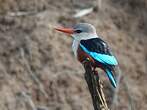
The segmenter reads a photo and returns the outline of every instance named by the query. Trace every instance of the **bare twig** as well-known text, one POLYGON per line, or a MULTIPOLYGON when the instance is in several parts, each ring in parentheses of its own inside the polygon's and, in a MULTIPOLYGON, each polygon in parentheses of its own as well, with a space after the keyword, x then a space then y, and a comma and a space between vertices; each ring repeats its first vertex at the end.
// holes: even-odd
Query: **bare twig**
POLYGON ((32 71, 27 60, 26 59, 24 53, 24 49, 22 48, 20 48, 21 57, 22 57, 24 65, 25 65, 28 72, 34 81, 39 87, 40 92, 45 96, 45 98, 49 99, 48 98, 48 95, 45 90, 43 85, 37 77, 32 71))
POLYGON ((22 11, 18 11, 16 12, 9 12, 8 11, 7 16, 16 17, 22 16, 33 15, 39 12, 30 11, 28 12, 22 11))
POLYGON ((79 18, 84 16, 92 12, 93 12, 94 8, 95 7, 91 7, 91 8, 82 9, 78 11, 77 12, 75 15, 72 16, 75 18, 79 18))
POLYGON ((122 82, 123 80, 125 90, 127 93, 129 102, 128 109, 129 110, 135 110, 133 101, 131 96, 130 89, 129 85, 126 79, 126 77, 123 77, 122 82))
POLYGON ((26 92, 22 91, 19 95, 19 98, 22 99, 20 100, 24 102, 28 109, 29 107, 30 109, 31 110, 37 110, 37 109, 34 103, 31 98, 26 92))
POLYGON ((120 81, 122 77, 122 74, 119 67, 118 66, 118 70, 116 71, 118 71, 118 75, 116 79, 117 81, 117 86, 115 90, 114 91, 113 100, 111 105, 111 109, 114 110, 115 105, 117 105, 118 99, 118 94, 120 86, 120 81))
POLYGON ((124 77, 124 74, 122 78, 122 73, 120 69, 121 68, 118 68, 118 72, 119 74, 117 78, 117 87, 114 92, 113 100, 111 105, 111 109, 114 110, 115 106, 117 106, 118 98, 118 94, 120 86, 120 80, 123 82, 124 86, 124 88, 128 96, 129 103, 128 108, 128 110, 135 110, 134 106, 132 105, 134 105, 133 102, 132 98, 130 94, 129 84, 128 84, 125 75, 124 77))
POLYGON ((86 72, 85 73, 85 79, 88 85, 89 90, 92 98, 93 104, 95 110, 109 110, 106 102, 104 94, 102 88, 102 83, 100 83, 100 81, 99 76, 95 76, 93 70, 92 72, 92 68, 91 63, 87 62, 85 64, 84 62, 84 67, 86 72))

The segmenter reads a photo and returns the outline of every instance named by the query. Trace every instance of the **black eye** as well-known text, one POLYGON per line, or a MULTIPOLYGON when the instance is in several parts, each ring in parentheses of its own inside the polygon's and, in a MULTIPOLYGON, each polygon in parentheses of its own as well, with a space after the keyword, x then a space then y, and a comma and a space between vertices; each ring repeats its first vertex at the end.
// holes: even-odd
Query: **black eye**
POLYGON ((81 33, 83 31, 79 30, 74 31, 77 33, 81 33))

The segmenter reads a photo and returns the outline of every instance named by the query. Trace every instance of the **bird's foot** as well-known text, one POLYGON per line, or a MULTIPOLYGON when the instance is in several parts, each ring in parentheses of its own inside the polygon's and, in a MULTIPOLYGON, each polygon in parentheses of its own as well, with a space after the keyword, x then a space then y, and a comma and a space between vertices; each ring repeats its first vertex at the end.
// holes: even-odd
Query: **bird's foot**
POLYGON ((91 59, 87 58, 81 62, 83 63, 81 64, 87 64, 91 61, 89 60, 91 59))

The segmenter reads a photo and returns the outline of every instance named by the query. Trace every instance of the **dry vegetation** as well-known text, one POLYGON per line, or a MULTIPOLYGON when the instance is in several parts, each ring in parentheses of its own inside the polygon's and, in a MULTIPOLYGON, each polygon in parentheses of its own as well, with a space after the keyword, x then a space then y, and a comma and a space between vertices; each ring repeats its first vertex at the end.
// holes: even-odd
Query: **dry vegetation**
MULTIPOLYGON (((70 47, 71 47, 72 39, 64 35, 53 30, 53 26, 57 26, 62 25, 69 26, 75 23, 84 22, 89 22, 95 26, 99 35, 110 44, 119 60, 121 70, 123 75, 127 80, 129 92, 131 95, 133 106, 136 110, 147 110, 147 87, 146 83, 147 75, 147 25, 147 0, 102 0, 99 8, 97 8, 98 0, 62 0, 62 2, 58 0, 0 0, 0 110, 74 110, 91 110, 93 109, 90 95, 83 75, 84 71, 83 67, 78 63, 74 57, 70 47), (78 8, 79 10, 92 6, 96 7, 94 11, 80 18, 73 18, 72 16, 78 8)), ((116 110, 128 110, 130 106, 128 94, 122 81, 120 84, 120 89, 118 93, 118 100, 115 107, 116 110)), ((113 91, 107 79, 102 75, 101 77, 103 81, 108 104, 111 105, 113 91)))

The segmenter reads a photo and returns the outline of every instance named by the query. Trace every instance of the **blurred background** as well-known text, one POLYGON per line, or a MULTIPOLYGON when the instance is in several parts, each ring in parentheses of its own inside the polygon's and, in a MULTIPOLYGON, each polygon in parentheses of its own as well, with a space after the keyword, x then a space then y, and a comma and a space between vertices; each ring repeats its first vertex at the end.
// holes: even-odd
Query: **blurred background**
POLYGON ((120 83, 119 90, 117 94, 119 99, 112 103, 113 90, 108 80, 103 73, 101 78, 103 82, 107 101, 109 106, 114 105, 114 110, 130 110, 131 106, 136 110, 147 110, 147 35, 147 0, 0 0, 0 110, 93 110, 92 102, 84 76, 84 70, 81 64, 75 59, 71 49, 72 39, 61 33, 55 31, 52 27, 61 26, 71 26, 76 23, 83 22, 91 23, 96 27, 98 35, 102 37, 112 48, 119 61, 122 75, 126 80, 126 86, 121 80, 120 83))

